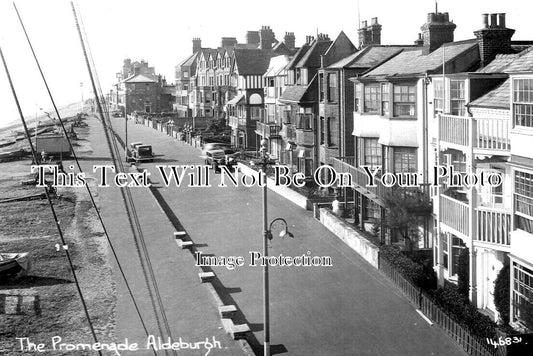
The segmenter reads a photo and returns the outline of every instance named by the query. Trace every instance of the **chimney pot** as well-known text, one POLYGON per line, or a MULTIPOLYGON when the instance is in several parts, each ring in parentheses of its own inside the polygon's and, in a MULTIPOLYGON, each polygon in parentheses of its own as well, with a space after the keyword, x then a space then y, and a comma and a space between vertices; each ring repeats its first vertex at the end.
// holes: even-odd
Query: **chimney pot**
POLYGON ((501 28, 506 28, 505 17, 505 13, 499 13, 498 16, 498 26, 501 28))
POLYGON ((367 21, 366 20, 361 22, 361 26, 362 28, 366 28, 367 26, 367 21))
POLYGON ((498 27, 497 20, 497 14, 495 13, 491 14, 490 15, 490 26, 491 28, 495 28, 498 27))
POLYGON ((482 20, 483 28, 488 28, 489 26, 489 20, 488 18, 489 14, 482 14, 482 20))
POLYGON ((371 19, 371 23, 372 25, 376 25, 378 24, 378 20, 377 17, 375 17, 371 19))

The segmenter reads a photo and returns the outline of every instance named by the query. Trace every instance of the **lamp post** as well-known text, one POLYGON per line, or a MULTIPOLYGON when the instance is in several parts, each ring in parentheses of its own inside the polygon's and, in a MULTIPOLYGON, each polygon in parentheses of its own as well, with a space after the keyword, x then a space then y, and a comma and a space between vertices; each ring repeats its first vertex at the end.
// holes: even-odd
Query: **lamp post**
MULTIPOLYGON (((271 231, 274 223, 279 221, 283 223, 285 227, 279 235, 282 238, 288 235, 290 237, 294 237, 293 234, 288 231, 288 225, 284 218, 275 218, 268 224, 267 203, 267 177, 266 173, 268 165, 276 162, 270 159, 270 155, 267 151, 268 140, 262 138, 260 151, 261 155, 260 160, 251 163, 257 163, 261 164, 262 170, 261 174, 263 187, 262 195, 263 199, 263 256, 268 258, 268 241, 272 240, 273 236, 271 231)), ((263 303, 264 325, 264 356, 270 356, 270 341, 269 290, 269 278, 268 263, 263 264, 263 303)))
POLYGON ((125 147, 124 145, 125 153, 125 159, 127 163, 128 161, 128 127, 127 123, 128 119, 127 113, 127 109, 128 91, 127 86, 125 83, 124 94, 124 108, 125 128, 125 147))

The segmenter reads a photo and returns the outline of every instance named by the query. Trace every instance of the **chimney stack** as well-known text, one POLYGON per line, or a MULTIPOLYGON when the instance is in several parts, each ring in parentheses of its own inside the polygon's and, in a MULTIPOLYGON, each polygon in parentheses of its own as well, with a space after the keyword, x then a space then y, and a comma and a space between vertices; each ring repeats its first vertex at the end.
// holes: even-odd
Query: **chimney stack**
POLYGON ((371 19, 371 23, 369 26, 366 20, 361 22, 361 27, 358 31, 359 43, 361 49, 369 45, 381 45, 381 32, 382 26, 378 23, 378 19, 379 18, 375 17, 371 19))
POLYGON ((419 33, 418 35, 418 39, 414 41, 414 43, 416 46, 420 46, 420 47, 424 45, 424 41, 423 38, 422 33, 419 33))
POLYGON ((511 46, 511 39, 515 31, 514 29, 506 28, 505 13, 499 13, 499 14, 482 14, 482 24, 483 28, 473 32, 478 39, 481 63, 482 68, 483 67, 490 63, 495 58, 497 54, 504 54, 513 53, 511 46), (490 25, 488 22, 489 15, 490 15, 490 25))
POLYGON ((421 27, 424 43, 428 53, 430 53, 441 46, 442 44, 452 42, 454 41, 454 32, 456 25, 449 20, 449 15, 447 12, 443 13, 438 12, 436 13, 428 13, 427 22, 421 27))
POLYGON ((273 44, 275 40, 275 36, 273 31, 271 30, 269 26, 262 26, 261 30, 259 32, 259 48, 262 49, 271 49, 273 44))
POLYGON ((258 45, 260 41, 259 31, 247 31, 246 38, 246 43, 249 44, 256 44, 258 45))
POLYGON ((192 43, 193 41, 193 53, 194 53, 198 52, 201 48, 201 39, 199 38, 193 38, 192 43))
POLYGON ((225 49, 232 48, 234 48, 235 47, 237 43, 237 39, 234 37, 222 37, 221 42, 221 47, 225 49))
POLYGON ((295 47, 295 37, 294 32, 286 32, 284 38, 284 42, 287 48, 290 49, 294 49, 295 47))

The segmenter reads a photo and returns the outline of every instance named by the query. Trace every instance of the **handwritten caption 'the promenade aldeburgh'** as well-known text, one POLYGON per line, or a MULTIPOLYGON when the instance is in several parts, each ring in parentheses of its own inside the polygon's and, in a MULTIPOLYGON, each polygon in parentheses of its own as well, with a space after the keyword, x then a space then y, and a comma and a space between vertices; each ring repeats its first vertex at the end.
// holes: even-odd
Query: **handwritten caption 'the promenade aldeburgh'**
POLYGON ((116 342, 106 343, 100 342, 90 343, 64 342, 61 336, 53 336, 49 343, 39 343, 33 342, 29 337, 19 338, 15 338, 18 340, 20 351, 41 353, 48 352, 52 350, 59 351, 68 351, 74 354, 77 351, 112 351, 115 355, 120 356, 121 352, 130 351, 153 350, 157 351, 162 350, 198 350, 201 352, 205 351, 204 356, 210 355, 212 349, 222 349, 221 343, 213 336, 210 340, 207 336, 204 341, 188 342, 179 337, 178 341, 174 341, 169 338, 165 340, 160 337, 149 335, 145 343, 142 344, 131 342, 126 338, 124 342, 114 343, 116 342))
MULTIPOLYGON (((448 187, 462 187, 487 186, 496 187, 501 185, 503 180, 501 174, 493 171, 481 171, 473 173, 457 172, 453 166, 434 166, 431 185, 436 186, 444 184, 448 187)), ((157 170, 165 186, 175 185, 176 187, 185 186, 193 188, 213 187, 209 173, 213 168, 208 165, 155 165, 157 170)), ((98 187, 109 187, 111 183, 119 187, 151 187, 150 173, 146 170, 138 172, 117 172, 114 165, 93 165, 93 171, 99 179, 98 187)), ((367 178, 366 187, 376 187, 377 180, 386 187, 419 187, 424 181, 422 174, 414 172, 393 173, 381 171, 381 167, 362 165, 360 168, 367 178)), ((84 172, 73 172, 74 166, 69 166, 70 172, 65 172, 56 165, 34 165, 30 168, 32 173, 37 173, 37 186, 47 186, 48 182, 45 176, 52 174, 51 184, 56 187, 82 187, 87 185, 87 179, 84 172)), ((233 170, 226 166, 219 166, 220 171, 218 187, 237 186, 241 185, 246 187, 259 186, 263 187, 266 183, 261 171, 242 172, 239 166, 233 166, 233 170)), ((312 177, 319 187, 327 188, 335 185, 339 187, 353 187, 354 178, 351 174, 344 172, 338 172, 332 167, 325 164, 316 169, 312 177)), ((306 175, 301 172, 291 172, 290 167, 283 165, 274 165, 273 170, 273 180, 275 186, 288 186, 303 187, 306 183, 306 175)))

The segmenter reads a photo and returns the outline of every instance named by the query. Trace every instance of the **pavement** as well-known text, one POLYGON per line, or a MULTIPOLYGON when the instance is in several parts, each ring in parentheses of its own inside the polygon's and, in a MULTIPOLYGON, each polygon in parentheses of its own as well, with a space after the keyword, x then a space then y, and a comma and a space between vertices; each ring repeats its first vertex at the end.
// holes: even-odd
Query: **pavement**
MULTIPOLYGON (((410 356, 441 355, 452 356, 466 354, 440 329, 425 322, 399 290, 383 275, 372 267, 304 210, 278 195, 269 191, 268 198, 269 221, 279 216, 285 218, 295 238, 278 239, 277 235, 281 227, 275 225, 269 255, 299 256, 309 253, 314 256, 329 256, 333 262, 331 267, 270 267, 270 316, 272 354, 303 355, 403 355, 410 356)), ((237 305, 241 312, 238 317, 252 328, 250 343, 258 355, 262 353, 263 321, 262 267, 248 265, 250 251, 262 251, 262 200, 260 187, 230 186, 219 188, 220 174, 210 173, 212 188, 164 186, 155 165, 194 165, 203 163, 200 151, 151 128, 128 122, 129 142, 140 141, 152 145, 156 158, 154 163, 141 164, 151 173, 161 204, 171 211, 172 219, 181 224, 195 243, 199 251, 216 256, 244 256, 246 265, 231 270, 223 266, 211 268, 217 275, 216 287, 224 302, 237 305)), ((124 132, 124 118, 116 118, 113 125, 121 136, 124 132)), ((156 248, 153 253, 161 253, 163 259, 167 252, 156 248)), ((167 288, 177 288, 169 285, 178 281, 167 279, 167 288)), ((191 264, 182 268, 196 271, 195 266, 191 264)))
MULTIPOLYGON (((171 331, 172 341, 191 343, 206 341, 206 339, 219 341, 220 345, 210 351, 210 355, 242 355, 241 346, 224 332, 213 297, 199 279, 198 268, 194 266, 189 252, 179 249, 174 239, 174 227, 157 203, 149 189, 143 188, 130 188, 153 270, 156 279, 167 321, 171 331)), ((124 355, 144 356, 154 354, 147 345, 149 336, 157 337, 162 336, 165 343, 167 334, 164 327, 164 318, 157 303, 152 303, 129 222, 126 215, 120 189, 113 184, 108 187, 96 187, 96 173, 93 173, 93 165, 102 164, 112 165, 107 144, 101 123, 92 117, 88 121, 90 128, 87 137, 79 141, 84 148, 78 155, 83 168, 96 199, 111 240, 134 296, 148 331, 148 336, 144 330, 132 299, 127 291, 125 283, 119 272, 117 264, 109 253, 117 288, 116 327, 116 342, 124 342, 126 337, 130 343, 139 343, 139 351, 120 353, 124 355), (155 315, 159 318, 160 328, 155 315)), ((157 351, 157 355, 204 355, 208 351, 200 345, 199 350, 181 350, 174 353, 162 350, 157 351)), ((150 289, 155 297, 155 289, 152 284, 150 289)))

